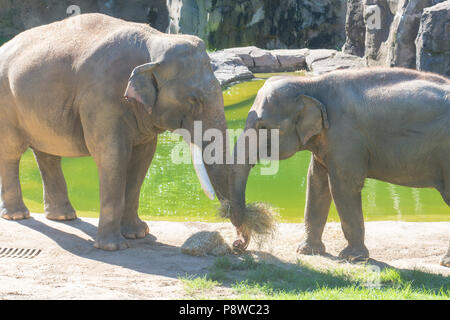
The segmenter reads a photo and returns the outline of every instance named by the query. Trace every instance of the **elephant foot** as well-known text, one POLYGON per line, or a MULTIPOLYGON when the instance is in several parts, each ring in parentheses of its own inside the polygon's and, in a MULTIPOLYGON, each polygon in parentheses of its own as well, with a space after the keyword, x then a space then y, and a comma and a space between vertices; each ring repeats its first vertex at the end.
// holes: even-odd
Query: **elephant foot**
POLYGON ((129 245, 125 238, 120 234, 108 234, 110 235, 102 236, 97 236, 97 238, 95 242, 94 243, 94 247, 100 249, 110 251, 123 250, 129 248, 129 245))
POLYGON ((304 240, 298 247, 296 252, 299 254, 308 255, 320 255, 325 254, 326 250, 324 245, 321 241, 319 242, 311 242, 307 240, 304 240))
POLYGON ((57 208, 45 208, 46 218, 50 220, 61 221, 66 221, 75 220, 77 217, 76 213, 72 206, 69 204, 65 206, 57 208))
POLYGON ((355 246, 348 245, 345 249, 340 252, 338 257, 341 259, 346 260, 350 262, 357 262, 364 261, 368 260, 369 256, 369 252, 367 248, 363 245, 355 246))
POLYGON ((2 218, 9 220, 20 220, 27 219, 30 217, 30 213, 28 209, 23 205, 21 206, 16 207, 18 208, 10 208, 4 207, 4 206, 0 208, 0 211, 2 218))
POLYGON ((129 239, 138 239, 146 237, 149 233, 149 228, 147 224, 143 221, 139 219, 135 219, 135 220, 130 222, 128 221, 122 221, 121 230, 122 235, 126 238, 129 239))
POLYGON ((443 257, 440 262, 441 265, 446 267, 450 267, 450 255, 447 255, 443 257))

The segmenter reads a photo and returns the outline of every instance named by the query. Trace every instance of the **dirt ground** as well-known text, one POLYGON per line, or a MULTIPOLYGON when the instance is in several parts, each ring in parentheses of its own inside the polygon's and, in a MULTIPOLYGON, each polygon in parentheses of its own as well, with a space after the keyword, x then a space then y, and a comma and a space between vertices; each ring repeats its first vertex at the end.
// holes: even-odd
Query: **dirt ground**
MULTIPOLYGON (((189 299, 179 278, 188 275, 204 275, 216 258, 211 256, 203 257, 194 257, 180 253, 180 246, 192 234, 201 230, 218 230, 229 244, 234 240, 234 230, 230 223, 170 222, 160 222, 148 221, 151 234, 144 239, 130 241, 131 248, 123 251, 109 252, 96 249, 92 246, 98 219, 82 218, 69 222, 55 222, 48 220, 41 214, 32 214, 32 218, 21 221, 8 221, 0 218, 0 248, 38 249, 40 253, 32 259, 20 257, 2 257, 2 249, 0 249, 0 299, 189 299)), ((417 269, 450 276, 450 269, 439 265, 440 257, 446 252, 449 242, 450 222, 439 222, 423 223, 382 221, 384 222, 366 222, 366 244, 373 259, 381 264, 403 269, 417 269)), ((272 262, 294 262, 299 258, 314 264, 337 264, 336 254, 346 245, 339 223, 328 223, 324 233, 324 242, 330 257, 310 257, 297 255, 294 251, 304 236, 304 224, 280 224, 274 241, 265 247, 259 248, 253 243, 248 249, 261 259, 266 259, 272 262)), ((230 297, 233 289, 222 287, 213 290, 208 297, 213 298, 230 297)))

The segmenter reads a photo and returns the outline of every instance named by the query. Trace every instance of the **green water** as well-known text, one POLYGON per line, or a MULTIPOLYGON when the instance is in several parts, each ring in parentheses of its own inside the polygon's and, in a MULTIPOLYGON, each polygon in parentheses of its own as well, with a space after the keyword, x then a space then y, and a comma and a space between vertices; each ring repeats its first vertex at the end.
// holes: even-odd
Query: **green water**
MULTIPOLYGON (((211 201, 203 194, 192 165, 176 165, 171 162, 171 150, 175 143, 168 132, 159 137, 157 151, 142 188, 140 200, 140 216, 147 220, 188 220, 217 221, 216 212, 219 204, 217 200, 211 201)), ((367 180, 362 194, 365 218, 367 220, 437 221, 450 221, 450 209, 444 202, 437 191, 429 189, 416 189, 397 186, 374 180, 367 180)), ((306 175, 310 157, 309 152, 302 152, 289 159, 279 162, 279 172, 274 176, 260 175, 260 164, 252 170, 247 187, 247 198, 249 202, 258 201, 268 202, 279 209, 281 220, 285 222, 302 222, 305 202, 306 175)), ((68 184, 69 196, 79 216, 98 217, 99 205, 98 174, 94 162, 89 158, 78 158, 76 159, 63 159, 63 169, 68 184)), ((252 104, 258 90, 264 83, 263 78, 235 85, 223 90, 226 108, 226 117, 230 129, 243 128, 248 111, 252 104)), ((23 157, 21 163, 21 180, 26 205, 33 212, 43 212, 42 185, 39 173, 32 154, 28 151, 23 157)), ((328 220, 338 221, 337 213, 333 205, 328 220)), ((257 75, 261 77, 267 77, 267 75, 257 75)))

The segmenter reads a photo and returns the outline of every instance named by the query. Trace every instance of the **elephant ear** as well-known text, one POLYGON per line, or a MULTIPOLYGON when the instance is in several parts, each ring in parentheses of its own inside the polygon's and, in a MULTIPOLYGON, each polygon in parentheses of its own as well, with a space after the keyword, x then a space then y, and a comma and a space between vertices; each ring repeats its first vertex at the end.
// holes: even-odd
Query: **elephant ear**
POLYGON ((130 76, 126 90, 124 96, 126 100, 133 99, 142 104, 143 104, 147 112, 151 114, 156 102, 157 96, 157 84, 155 74, 156 69, 160 66, 160 63, 157 62, 153 63, 149 63, 138 66, 133 70, 130 76))
POLYGON ((299 108, 298 116, 296 124, 296 130, 299 137, 303 145, 304 145, 308 142, 310 138, 320 133, 324 128, 328 128, 329 126, 327 114, 325 106, 321 102, 314 98, 306 95, 302 95, 297 98, 297 104, 299 108))

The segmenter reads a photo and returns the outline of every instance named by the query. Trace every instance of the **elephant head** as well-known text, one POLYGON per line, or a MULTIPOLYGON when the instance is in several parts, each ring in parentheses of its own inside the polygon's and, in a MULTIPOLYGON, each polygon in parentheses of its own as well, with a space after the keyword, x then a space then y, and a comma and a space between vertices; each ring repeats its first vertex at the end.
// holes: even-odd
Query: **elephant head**
POLYGON ((244 131, 235 146, 233 156, 237 164, 233 166, 230 193, 232 199, 230 208, 232 220, 242 238, 234 243, 240 250, 245 250, 249 243, 250 235, 246 235, 240 227, 246 205, 245 196, 246 185, 250 171, 254 164, 251 159, 261 159, 261 155, 267 155, 276 143, 278 147, 278 160, 287 159, 300 150, 309 149, 314 142, 313 137, 320 135, 323 130, 329 126, 326 109, 322 103, 313 97, 302 93, 302 84, 285 77, 273 77, 266 81, 265 85, 259 90, 253 105, 249 112, 244 131), (250 148, 250 144, 240 141, 250 136, 248 132, 256 130, 257 148, 250 148), (278 130, 278 141, 272 141, 271 134, 261 135, 260 133, 263 128, 269 131, 278 130), (239 165, 239 155, 246 160, 239 165), (267 140, 261 141, 264 137, 267 140), (262 151, 261 148, 268 148, 262 151))
POLYGON ((157 132, 172 131, 179 129, 184 129, 190 133, 188 137, 184 136, 186 142, 191 145, 191 150, 195 159, 194 165, 201 184, 207 196, 213 199, 216 193, 220 201, 229 199, 228 168, 224 163, 210 164, 204 164, 201 155, 209 141, 193 140, 196 135, 203 137, 204 132, 209 129, 213 129, 221 134, 223 147, 222 156, 225 160, 226 127, 223 98, 221 88, 213 73, 209 59, 202 41, 196 37, 180 36, 175 44, 164 44, 166 47, 163 53, 157 51, 149 53, 154 61, 135 67, 129 78, 127 88, 124 95, 127 100, 137 102, 137 107, 143 108, 145 121, 157 132), (196 128, 198 132, 194 132, 194 124, 197 121, 201 122, 201 126, 196 128))

